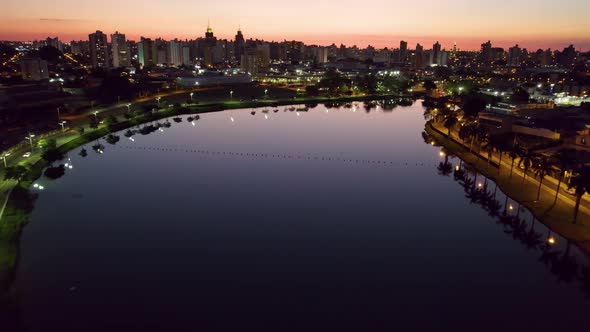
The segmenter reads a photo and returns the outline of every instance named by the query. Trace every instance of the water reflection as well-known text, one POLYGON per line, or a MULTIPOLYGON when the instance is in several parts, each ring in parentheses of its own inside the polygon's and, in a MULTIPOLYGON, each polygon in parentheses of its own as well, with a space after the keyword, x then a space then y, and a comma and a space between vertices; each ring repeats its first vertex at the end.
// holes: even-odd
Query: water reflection
POLYGON ((457 321, 456 311, 489 320, 497 314, 509 314, 528 304, 534 310, 544 309, 532 291, 581 303, 576 287, 588 290, 589 269, 575 247, 551 232, 502 193, 498 187, 450 153, 423 135, 422 107, 394 107, 395 112, 386 112, 386 102, 372 106, 358 101, 332 109, 310 105, 284 107, 205 114, 201 123, 190 117, 150 122, 113 135, 130 138, 121 140, 102 138, 86 147, 99 146, 86 160, 74 155, 75 170, 51 185, 42 197, 23 238, 22 261, 15 288, 25 295, 18 299, 28 321, 42 328, 55 328, 63 317, 76 321, 80 327, 100 314, 101 319, 172 325, 170 329, 195 320, 195 312, 202 312, 201 322, 211 323, 210 317, 247 319, 257 312, 277 320, 298 315, 308 326, 319 321, 344 325, 349 317, 365 328, 378 320, 387 321, 391 330, 404 320, 414 327, 426 313, 432 317, 430 330, 442 329, 457 321), (546 279, 525 291, 518 284, 529 276, 556 280, 572 286, 559 288, 546 279), (145 314, 156 310, 176 313, 166 319, 145 314), (485 309, 480 312, 470 311, 474 302, 485 309), (514 268, 499 273, 509 263, 514 268), (309 310, 319 313, 311 318, 309 310), (362 111, 370 106, 370 115, 362 111))
MULTIPOLYGON (((590 265, 581 263, 580 258, 587 262, 587 256, 581 252, 573 253, 571 249, 572 245, 569 240, 559 237, 544 225, 538 222, 530 211, 524 209, 520 204, 515 208, 509 197, 499 190, 497 184, 480 174, 470 165, 465 163, 457 157, 460 161, 455 167, 449 162, 449 158, 455 158, 443 146, 440 150, 440 156, 445 158, 437 167, 438 174, 442 176, 449 176, 452 172, 454 181, 462 187, 470 204, 476 204, 488 213, 511 239, 520 243, 529 250, 536 253, 539 261, 555 276, 558 282, 568 283, 577 283, 582 290, 590 297, 590 280, 589 275, 590 265), (499 200, 497 196, 504 196, 504 204, 499 200), (559 243, 564 243, 563 248, 559 248, 559 243)), ((437 145, 436 140, 423 131, 422 136, 426 144, 437 145)))

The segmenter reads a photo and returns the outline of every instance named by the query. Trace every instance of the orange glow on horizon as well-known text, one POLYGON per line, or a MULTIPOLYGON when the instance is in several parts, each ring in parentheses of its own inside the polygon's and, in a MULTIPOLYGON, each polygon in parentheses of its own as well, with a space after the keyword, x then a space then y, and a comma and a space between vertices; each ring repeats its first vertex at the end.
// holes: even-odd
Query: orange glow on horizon
POLYGON ((220 0, 202 3, 186 0, 152 1, 148 2, 104 0, 99 3, 68 0, 57 0, 51 3, 38 0, 8 0, 0 17, 0 40, 32 40, 58 36, 62 41, 87 40, 89 34, 99 29, 109 35, 117 31, 125 33, 130 40, 138 40, 140 36, 170 39, 195 39, 204 35, 209 18, 216 37, 233 40, 238 26, 242 27, 245 37, 270 41, 295 40, 321 45, 339 44, 396 48, 402 39, 407 41, 412 49, 418 42, 429 49, 436 40, 449 50, 456 41, 460 49, 477 51, 482 43, 490 39, 495 46, 508 47, 518 44, 529 49, 548 48, 558 49, 573 44, 580 50, 590 50, 590 21, 583 16, 590 11, 590 2, 577 0, 563 0, 558 7, 547 0, 525 0, 510 4, 510 9, 494 3, 477 3, 466 0, 452 0, 442 3, 428 3, 412 4, 397 0, 369 0, 361 3, 327 0, 322 2, 303 0, 296 3, 283 3, 270 0, 251 0, 246 3, 236 0, 220 0))

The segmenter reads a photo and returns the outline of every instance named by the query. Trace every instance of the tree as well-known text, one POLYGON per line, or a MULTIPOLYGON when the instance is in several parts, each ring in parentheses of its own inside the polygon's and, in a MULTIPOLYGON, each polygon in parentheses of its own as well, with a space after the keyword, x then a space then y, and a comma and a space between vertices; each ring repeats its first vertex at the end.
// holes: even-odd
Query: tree
POLYGON ((64 159, 64 155, 61 151, 56 148, 52 148, 43 152, 42 157, 42 158, 50 164, 51 164, 56 161, 64 159))
POLYGON ((99 97, 103 102, 107 103, 111 103, 116 101, 120 98, 125 99, 132 99, 134 92, 133 87, 131 83, 128 78, 118 75, 108 75, 103 81, 99 89, 99 97))
POLYGON ((425 88, 428 92, 429 91, 433 90, 437 88, 437 85, 431 80, 425 80, 423 84, 424 90, 425 88))
POLYGON ((471 94, 466 96, 463 105, 463 110, 465 117, 476 118, 481 111, 485 110, 487 103, 485 98, 477 94, 471 94))
POLYGON ((57 147, 57 143, 56 139, 51 138, 49 139, 41 139, 39 142, 39 146, 40 146, 42 150, 46 151, 54 149, 57 147))
POLYGON ((448 129, 448 131, 447 135, 450 139, 451 135, 451 131, 454 126, 458 123, 458 119, 455 113, 452 113, 447 116, 445 121, 444 123, 444 127, 448 129))
POLYGON ((520 102, 524 103, 528 102, 530 98, 530 94, 525 90, 524 89, 519 87, 520 88, 516 88, 513 92, 512 99, 512 101, 516 102, 520 102))
POLYGON ((514 144, 513 144, 511 149, 509 151, 509 156, 511 159, 511 168, 509 178, 512 178, 513 171, 515 163, 516 158, 520 155, 523 149, 522 148, 518 143, 514 144))
POLYGON ((554 200, 554 205, 556 204, 559 196, 560 188, 561 184, 563 181, 566 172, 572 165, 576 159, 576 150, 572 149, 562 149, 556 153, 552 156, 553 164, 559 167, 558 183, 554 200))
POLYGON ((44 46, 39 49, 39 57, 44 60, 48 61, 49 63, 56 64, 60 59, 63 55, 63 53, 56 48, 52 46, 44 46))
POLYGON ((56 167, 50 167, 46 169, 44 173, 46 177, 52 180, 54 180, 60 178, 64 175, 65 175, 65 167, 63 164, 56 167))
POLYGON ((524 185, 528 171, 533 164, 537 157, 535 153, 529 149, 525 149, 520 151, 520 159, 519 166, 523 166, 524 168, 523 173, 523 177, 521 185, 524 185))
POLYGON ((575 189, 576 200, 575 204, 574 211, 573 223, 576 224, 579 211, 580 202, 584 194, 590 192, 590 167, 586 166, 579 171, 579 173, 572 177, 569 188, 571 189, 575 189))
POLYGON ((14 165, 16 166, 11 166, 6 168, 5 170, 5 174, 4 179, 7 180, 15 180, 19 182, 20 182, 23 177, 27 174, 28 170, 25 166, 19 165, 14 165))
POLYGON ((307 86, 306 89, 306 94, 307 96, 311 96, 316 97, 314 96, 319 96, 319 90, 318 86, 314 86, 316 85, 312 86, 307 86))
POLYGON ((552 167, 551 159, 545 156, 541 156, 535 160, 533 167, 534 167, 535 175, 539 177, 539 185, 537 193, 537 202, 540 198, 541 190, 543 181, 546 175, 551 171, 552 167))

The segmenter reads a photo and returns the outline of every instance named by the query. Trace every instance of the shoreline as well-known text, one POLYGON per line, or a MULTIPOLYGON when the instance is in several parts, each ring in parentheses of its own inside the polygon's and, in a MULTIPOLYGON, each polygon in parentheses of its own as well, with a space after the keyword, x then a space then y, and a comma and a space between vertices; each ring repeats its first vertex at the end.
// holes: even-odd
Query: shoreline
MULTIPOLYGON (((484 156, 478 156, 468 151, 465 146, 458 143, 453 139, 449 139, 446 135, 433 126, 430 121, 425 124, 425 131, 438 143, 460 159, 474 168, 477 172, 496 183, 499 189, 512 200, 519 203, 533 214, 536 219, 551 230, 566 239, 572 242, 583 251, 586 255, 590 256, 590 227, 580 224, 573 224, 570 217, 573 215, 573 209, 560 198, 555 206, 553 206, 553 195, 543 195, 539 201, 536 201, 536 195, 537 189, 532 186, 528 183, 521 185, 522 177, 515 174, 510 179, 506 174, 501 172, 502 166, 497 167, 497 163, 489 164, 484 156)), ((585 213, 580 210, 580 218, 585 213)))

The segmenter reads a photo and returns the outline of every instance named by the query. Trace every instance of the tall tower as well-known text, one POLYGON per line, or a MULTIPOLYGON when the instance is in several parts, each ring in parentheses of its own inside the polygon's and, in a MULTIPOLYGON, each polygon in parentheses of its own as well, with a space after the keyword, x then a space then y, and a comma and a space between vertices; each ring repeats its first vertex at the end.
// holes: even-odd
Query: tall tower
POLYGON ((110 66, 110 58, 108 50, 107 35, 101 31, 97 31, 94 33, 89 35, 89 41, 90 51, 92 66, 95 68, 99 68, 108 69, 110 66))
POLYGON ((206 39, 213 39, 214 37, 213 31, 210 25, 210 24, 209 20, 208 23, 207 30, 205 35, 206 39))
POLYGON ((121 34, 117 31, 115 34, 111 34, 111 45, 113 64, 114 68, 122 67, 126 67, 130 65, 129 53, 128 48, 126 42, 126 38, 125 34, 121 34))
POLYGON ((234 46, 234 54, 236 59, 240 60, 242 55, 244 54, 245 43, 245 39, 242 33, 241 28, 240 26, 235 37, 234 46))
POLYGON ((407 58, 407 54, 408 48, 407 49, 408 44, 407 42, 402 40, 401 42, 400 40, 399 58, 400 59, 398 59, 400 63, 405 62, 406 62, 407 58))
POLYGON ((208 67, 212 67, 214 64, 214 58, 213 54, 215 47, 217 43, 217 39, 214 36, 214 34, 209 22, 208 21, 208 25, 207 30, 205 36, 203 51, 204 55, 205 65, 208 67))

